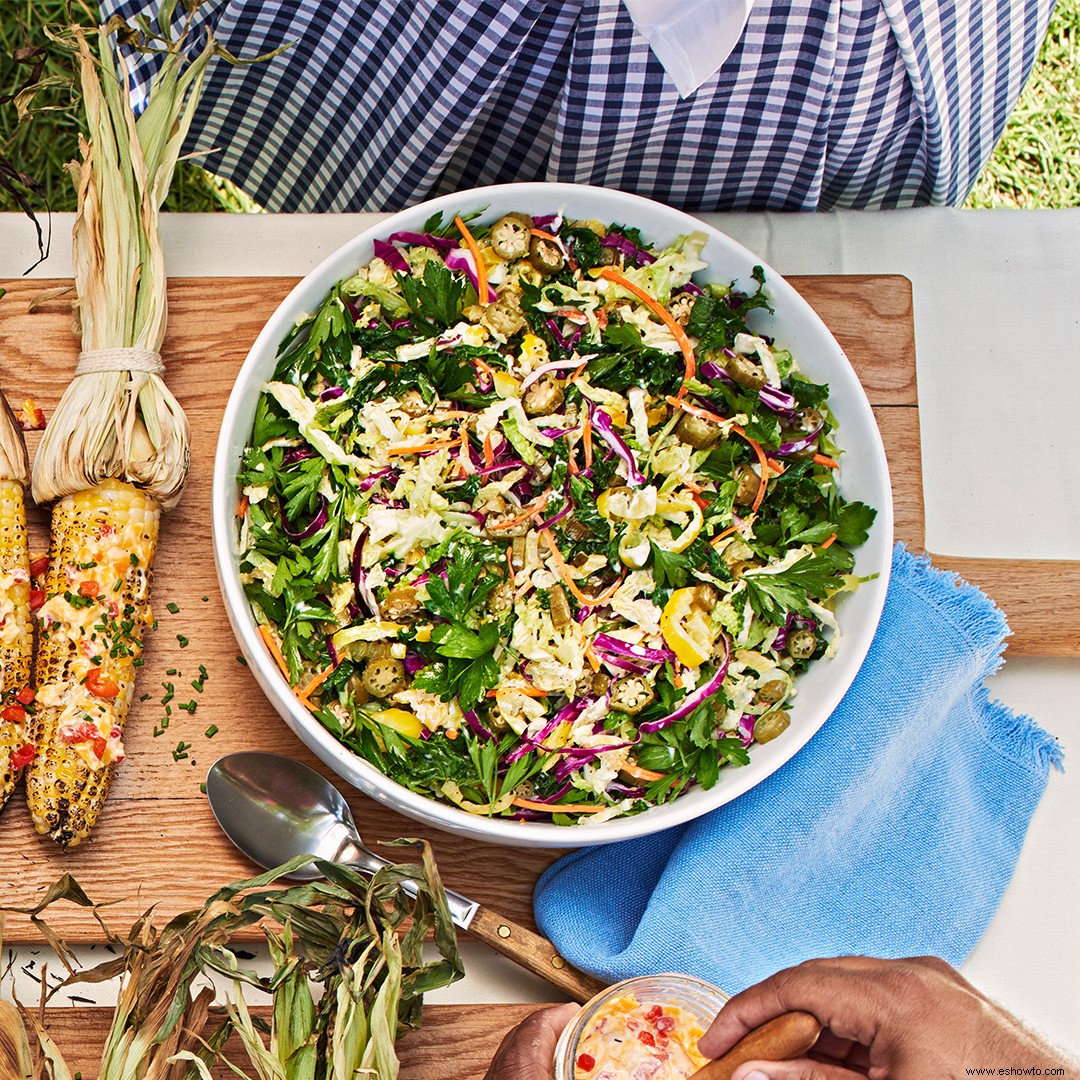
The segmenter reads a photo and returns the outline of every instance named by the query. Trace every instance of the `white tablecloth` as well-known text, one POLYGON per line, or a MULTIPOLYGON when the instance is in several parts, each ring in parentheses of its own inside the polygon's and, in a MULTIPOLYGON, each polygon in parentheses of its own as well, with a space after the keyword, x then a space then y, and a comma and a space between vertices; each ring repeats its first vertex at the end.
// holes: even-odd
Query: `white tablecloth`
MULTIPOLYGON (((1024 558, 1080 559, 1080 482, 1070 454, 1080 392, 1080 211, 960 211, 933 209, 873 213, 704 215, 706 219, 746 245, 782 274, 903 273, 913 281, 928 549, 954 555, 1024 558)), ((1054 774, 1035 815, 1012 882, 986 934, 962 969, 975 984, 1063 1047, 1080 1054, 1080 860, 1077 856, 1080 809, 1080 774, 1074 764, 1080 752, 1075 703, 1080 698, 1080 660, 1010 660, 992 682, 991 692, 1012 708, 1032 716, 1063 743, 1068 771, 1054 774)), ((379 215, 166 215, 163 228, 171 275, 302 275, 379 215)), ((477 944, 466 946, 467 980, 430 997, 432 1001, 551 1000, 551 989, 477 944)), ((0 215, 0 278, 16 276, 34 260, 32 227, 17 215, 0 215)), ((54 216, 55 252, 34 276, 70 277, 70 215, 54 216)), ((10 377, 0 356, 0 382, 10 377)))

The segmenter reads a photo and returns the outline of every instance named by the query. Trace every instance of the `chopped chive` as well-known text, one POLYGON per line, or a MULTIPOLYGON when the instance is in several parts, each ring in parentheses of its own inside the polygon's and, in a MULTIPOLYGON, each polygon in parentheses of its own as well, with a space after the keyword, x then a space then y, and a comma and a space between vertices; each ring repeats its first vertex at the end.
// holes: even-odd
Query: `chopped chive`
POLYGON ((117 592, 122 588, 123 584, 123 579, 118 579, 115 583, 113 587, 112 591, 117 592))
POLYGON ((145 701, 151 698, 151 694, 147 693, 143 693, 140 697, 140 701, 145 701))
POLYGON ((165 691, 165 693, 161 700, 163 705, 172 700, 175 695, 175 687, 173 683, 164 683, 163 681, 162 685, 165 691))
POLYGON ((156 738, 165 733, 165 729, 163 727, 155 726, 153 729, 153 736, 156 738))
POLYGON ((198 693, 202 693, 204 689, 204 684, 202 679, 191 680, 191 685, 198 693))
POLYGON ((174 761, 178 761, 189 757, 186 751, 191 748, 192 744, 180 740, 172 753, 174 761))
POLYGON ((177 634, 176 636, 181 648, 185 648, 189 643, 189 639, 181 634, 177 634))
POLYGON ((198 707, 198 703, 193 700, 189 700, 188 702, 178 705, 179 709, 186 711, 190 714, 194 714, 198 707))
POLYGON ((216 725, 210 725, 204 732, 205 737, 212 738, 218 733, 219 729, 216 725))
POLYGON ((237 662, 243 666, 247 667, 248 665, 246 658, 242 654, 237 654, 236 658, 237 662))
POLYGON ((206 794, 206 782, 201 782, 199 788, 201 793, 206 794))
POLYGON ((173 614, 177 614, 180 610, 179 606, 175 602, 170 602, 165 605, 168 611, 173 614))
POLYGON ((178 670, 174 668, 166 669, 166 674, 170 676, 176 676, 180 674, 178 670))
POLYGON ((128 555, 132 566, 138 566, 140 563, 139 557, 133 552, 128 555))
POLYGON ((209 600, 209 596, 202 596, 201 598, 202 602, 208 602, 209 600))
POLYGON ((164 729, 168 728, 170 724, 170 718, 168 714, 162 718, 160 722, 160 726, 164 729))

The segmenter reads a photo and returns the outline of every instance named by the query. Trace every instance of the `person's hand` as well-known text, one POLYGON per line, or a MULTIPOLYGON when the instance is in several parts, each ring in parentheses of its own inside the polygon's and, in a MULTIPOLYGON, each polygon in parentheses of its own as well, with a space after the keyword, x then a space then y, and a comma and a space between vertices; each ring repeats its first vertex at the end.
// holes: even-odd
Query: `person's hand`
POLYGON ((555 1047, 563 1030, 578 1014, 580 1006, 571 1003, 540 1010, 529 1015, 505 1036, 485 1075, 485 1080, 551 1080, 555 1047))
POLYGON ((1080 1066, 1022 1026, 1016 1019, 981 994, 944 961, 933 957, 889 961, 859 957, 813 960, 782 971, 730 999, 699 1043, 700 1052, 711 1058, 719 1057, 750 1031, 783 1013, 802 1010, 814 1014, 824 1027, 818 1043, 806 1058, 781 1063, 749 1062, 736 1069, 731 1080, 895 1080, 959 1080, 977 1074, 972 1070, 1010 1068, 1036 1070, 1064 1069, 1063 1076, 1080 1078, 1080 1066))

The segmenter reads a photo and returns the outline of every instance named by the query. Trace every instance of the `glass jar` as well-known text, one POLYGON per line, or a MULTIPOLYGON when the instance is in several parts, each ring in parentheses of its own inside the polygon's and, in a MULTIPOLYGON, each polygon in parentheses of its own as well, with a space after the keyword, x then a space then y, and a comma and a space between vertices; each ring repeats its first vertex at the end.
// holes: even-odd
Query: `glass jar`
POLYGON ((727 999, 727 995, 707 982, 684 974, 667 973, 624 980, 609 987, 586 1004, 576 1019, 563 1031, 555 1051, 554 1080, 607 1080, 608 1075, 633 1080, 636 1068, 644 1064, 641 1075, 657 1080, 684 1080, 706 1062, 696 1052, 696 1043, 727 999), (659 1056, 663 1060, 660 1069, 653 1065, 659 1056), (606 1064, 617 1058, 617 1064, 606 1064))

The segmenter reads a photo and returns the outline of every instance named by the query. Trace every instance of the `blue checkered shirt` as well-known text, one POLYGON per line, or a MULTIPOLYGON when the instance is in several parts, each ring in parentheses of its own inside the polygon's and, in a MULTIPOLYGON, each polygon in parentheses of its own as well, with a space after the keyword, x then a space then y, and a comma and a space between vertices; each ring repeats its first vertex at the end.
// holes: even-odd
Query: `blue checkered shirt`
MULTIPOLYGON (((268 62, 237 68, 215 60, 185 149, 207 152, 206 167, 229 178, 267 208, 282 211, 393 210, 442 193, 476 185, 525 180, 571 181, 620 188, 691 210, 876 208, 962 203, 985 163, 1024 84, 1049 21, 1053 0, 757 0, 739 43, 716 74, 684 101, 617 0, 208 0, 198 12, 193 49, 207 27, 232 54, 250 57, 292 41, 292 49, 268 62)), ((102 16, 156 11, 156 0, 101 0, 102 16)), ((134 95, 143 99, 156 60, 136 57, 134 95)))

